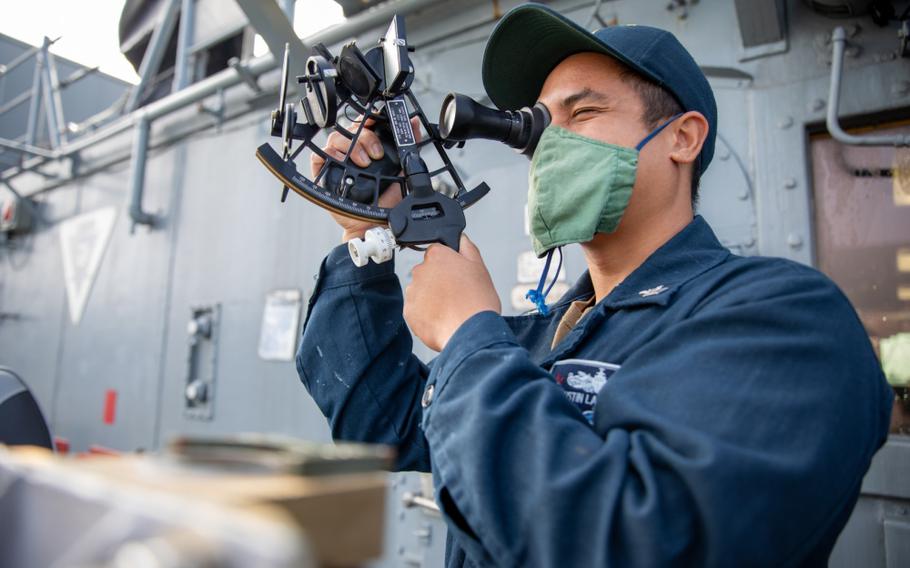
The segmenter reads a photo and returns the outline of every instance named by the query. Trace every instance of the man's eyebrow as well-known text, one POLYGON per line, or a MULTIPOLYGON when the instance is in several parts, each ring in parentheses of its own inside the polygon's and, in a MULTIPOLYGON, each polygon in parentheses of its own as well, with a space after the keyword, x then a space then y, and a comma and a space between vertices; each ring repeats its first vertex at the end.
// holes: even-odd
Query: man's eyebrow
POLYGON ((561 103, 562 107, 569 108, 583 100, 588 101, 606 103, 610 101, 611 97, 607 94, 596 91, 586 87, 580 91, 565 97, 561 103))

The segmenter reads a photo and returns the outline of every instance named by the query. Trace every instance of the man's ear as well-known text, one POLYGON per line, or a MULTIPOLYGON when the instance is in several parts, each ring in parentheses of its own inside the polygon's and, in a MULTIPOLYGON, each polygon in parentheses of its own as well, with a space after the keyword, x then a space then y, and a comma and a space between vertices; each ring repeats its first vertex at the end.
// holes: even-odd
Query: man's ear
POLYGON ((703 115, 696 111, 689 111, 676 120, 672 126, 673 137, 672 144, 672 151, 669 156, 673 161, 682 164, 694 163, 700 152, 708 134, 709 126, 707 121, 703 115))

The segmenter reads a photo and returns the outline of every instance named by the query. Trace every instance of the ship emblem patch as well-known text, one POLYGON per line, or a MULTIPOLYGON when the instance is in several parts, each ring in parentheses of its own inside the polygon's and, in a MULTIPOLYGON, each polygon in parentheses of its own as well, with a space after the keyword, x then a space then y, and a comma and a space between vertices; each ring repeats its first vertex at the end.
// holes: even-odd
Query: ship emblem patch
POLYGON ((593 424, 593 414, 599 392, 610 378, 621 366, 614 364, 590 360, 578 359, 567 359, 555 363, 551 369, 551 373, 557 383, 563 388, 567 398, 577 406, 589 423, 593 424))

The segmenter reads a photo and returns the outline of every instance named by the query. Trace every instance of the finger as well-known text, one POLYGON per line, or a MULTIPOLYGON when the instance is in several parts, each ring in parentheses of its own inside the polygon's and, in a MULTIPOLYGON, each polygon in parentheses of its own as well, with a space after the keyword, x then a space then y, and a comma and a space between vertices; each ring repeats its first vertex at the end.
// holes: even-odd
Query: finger
POLYGON ((345 152, 332 148, 326 148, 325 153, 331 157, 336 159, 343 160, 345 156, 345 152))
POLYGON ((371 130, 364 128, 361 132, 358 138, 358 145, 362 146, 373 160, 377 160, 382 158, 384 153, 383 147, 377 134, 371 130))
POLYGON ((379 196, 378 204, 380 207, 389 208, 393 207, 399 203, 402 199, 401 191, 401 187, 399 183, 393 183, 379 196))
MULTIPOLYGON (((326 160, 323 156, 316 152, 312 152, 310 157, 311 173, 315 177, 325 164, 326 160)), ((327 139, 326 145, 322 149, 322 151, 334 157, 341 153, 343 159, 343 154, 334 148, 333 144, 336 143, 331 134, 327 139)))
MULTIPOLYGON (((355 126, 359 125, 363 120, 363 116, 361 113, 356 119, 351 122, 355 126)), ((368 128, 375 124, 375 119, 371 118, 368 118, 365 124, 367 128, 368 128)))
POLYGON ((326 160, 321 156, 317 153, 313 152, 310 157, 311 173, 312 177, 316 177, 321 170, 326 160))
MULTIPOLYGON (((358 139, 358 145, 362 146, 373 160, 377 160, 382 158, 384 154, 384 150, 378 137, 371 128, 375 123, 375 119, 369 118, 364 122, 364 126, 358 139)), ((352 123, 352 130, 356 131, 363 120, 363 115, 359 115, 352 123)))
POLYGON ((351 140, 343 136, 337 132, 333 132, 327 139, 326 151, 330 148, 340 151, 343 155, 351 151, 351 159, 355 164, 361 167, 367 167, 372 161, 361 143, 357 145, 351 150, 351 140))
POLYGON ((483 262, 479 249, 476 246, 464 233, 462 233, 460 243, 460 254, 470 260, 476 262, 483 262))
POLYGON ((437 243, 433 243, 428 246, 424 258, 424 262, 442 255, 451 250, 444 245, 437 243))
MULTIPOLYGON (((352 156, 352 160, 358 165, 362 167, 368 166, 372 160, 377 160, 382 158, 384 154, 383 147, 377 134, 371 130, 364 128, 359 135, 352 156)), ((334 147, 347 153, 351 145, 351 140, 340 134, 335 132, 330 135, 328 143, 334 147)))
MULTIPOLYGON (((311 156, 311 172, 314 179, 319 176, 327 160, 317 153, 313 152, 311 156)), ((339 160, 344 160, 345 154, 339 150, 327 146, 323 151, 324 153, 333 158, 339 160)))
POLYGON ((413 131, 416 142, 420 142, 422 138, 421 129, 421 125, 419 117, 415 116, 410 119, 411 126, 413 131))

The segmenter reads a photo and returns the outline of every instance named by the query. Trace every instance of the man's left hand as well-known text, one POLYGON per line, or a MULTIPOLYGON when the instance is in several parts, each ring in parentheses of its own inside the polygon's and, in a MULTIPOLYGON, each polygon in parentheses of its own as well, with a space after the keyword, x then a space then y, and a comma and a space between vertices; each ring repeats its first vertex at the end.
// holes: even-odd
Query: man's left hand
POLYGON ((413 268, 411 283, 406 287, 403 315, 413 334, 435 351, 441 351, 458 328, 473 315, 485 311, 501 312, 501 303, 478 249, 466 236, 462 235, 459 253, 441 244, 433 244, 427 249, 423 262, 413 268))

